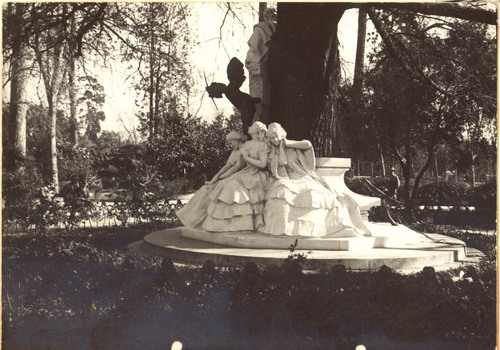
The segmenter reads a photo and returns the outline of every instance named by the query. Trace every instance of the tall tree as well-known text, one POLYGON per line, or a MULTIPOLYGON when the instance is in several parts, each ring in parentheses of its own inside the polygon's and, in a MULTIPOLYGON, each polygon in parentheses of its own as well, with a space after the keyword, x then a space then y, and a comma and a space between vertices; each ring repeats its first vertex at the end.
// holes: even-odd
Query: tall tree
POLYGON ((188 5, 180 3, 153 3, 134 3, 120 6, 119 11, 112 22, 103 24, 111 30, 115 26, 114 32, 116 36, 120 38, 125 59, 135 66, 136 90, 144 92, 144 97, 137 103, 144 108, 145 112, 141 117, 142 129, 151 139, 157 133, 161 117, 173 107, 184 108, 180 101, 184 100, 189 91, 189 80, 187 76, 188 66, 187 58, 190 40, 187 18, 190 14, 188 5))
MULTIPOLYGON (((350 7, 398 9, 429 15, 448 16, 496 25, 496 13, 472 6, 466 6, 455 4, 405 3, 371 3, 367 4, 325 3, 278 3, 278 19, 277 30, 270 44, 269 61, 271 76, 271 121, 278 121, 289 131, 290 137, 302 139, 311 138, 319 154, 324 156, 343 155, 347 154, 343 131, 337 111, 337 103, 340 81, 337 33, 338 23, 345 10, 350 7)), ((426 74, 420 76, 421 81, 428 80, 426 74)))
MULTIPOLYGON (((82 41, 85 36, 103 15, 106 4, 92 4, 88 6, 84 4, 76 4, 60 3, 55 6, 43 4, 31 4, 31 23, 23 29, 23 35, 31 42, 44 84, 48 110, 48 117, 50 121, 52 182, 56 192, 59 192, 59 180, 57 146, 57 110, 60 100, 64 79, 68 71, 68 66, 74 72, 74 56, 82 55, 82 41), (81 19, 77 29, 75 21, 77 11, 81 13, 81 19), (44 13, 44 17, 39 17, 40 13, 44 13)), ((73 90, 71 88, 70 99, 73 90)), ((70 79, 74 79, 74 74, 70 79)))
POLYGON ((405 201, 411 206, 423 176, 435 158, 438 147, 446 142, 451 143, 461 139, 464 130, 478 120, 478 105, 482 106, 489 111, 489 120, 494 114, 495 74, 487 73, 487 67, 494 65, 494 39, 487 34, 485 25, 472 24, 461 20, 440 20, 422 18, 412 13, 397 10, 381 11, 368 10, 369 15, 382 38, 382 42, 370 55, 372 65, 367 77, 367 92, 365 108, 368 112, 365 121, 371 128, 364 136, 367 147, 374 144, 379 144, 394 155, 402 168, 404 184, 403 192, 405 201), (483 59, 470 62, 470 52, 477 52, 483 59), (384 28, 392 28, 394 32, 390 32, 384 28), (414 182, 409 181, 414 176, 414 182))
MULTIPOLYGON (((57 110, 62 82, 67 68, 64 58, 67 54, 68 49, 65 39, 65 32, 66 28, 57 28, 54 30, 50 30, 43 32, 36 32, 34 38, 34 48, 36 56, 45 87, 45 91, 48 107, 48 115, 51 127, 50 131, 52 182, 52 183, 57 194, 59 191, 59 177, 57 161, 57 110)), ((55 15, 65 16, 68 10, 65 4, 55 11, 55 15)))
POLYGON ((6 166, 15 170, 22 167, 22 162, 26 156, 26 117, 28 109, 27 92, 27 87, 29 72, 31 65, 29 59, 29 50, 26 42, 21 38, 22 28, 26 21, 28 4, 18 3, 8 3, 4 9, 4 40, 10 48, 10 109, 7 128, 7 133, 9 144, 7 151, 8 157, 6 166))

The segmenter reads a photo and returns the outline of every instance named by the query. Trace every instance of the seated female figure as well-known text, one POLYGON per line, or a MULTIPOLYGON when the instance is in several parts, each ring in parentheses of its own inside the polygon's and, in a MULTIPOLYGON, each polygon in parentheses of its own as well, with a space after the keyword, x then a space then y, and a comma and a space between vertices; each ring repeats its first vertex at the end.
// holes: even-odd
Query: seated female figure
POLYGON ((209 203, 209 195, 218 181, 228 177, 235 171, 230 169, 235 167, 239 161, 241 153, 241 147, 247 139, 246 136, 241 133, 232 130, 226 137, 226 141, 230 144, 233 149, 226 163, 213 178, 198 190, 185 206, 175 213, 185 227, 199 227, 207 217, 207 210, 209 203))
POLYGON ((266 126, 260 122, 256 122, 249 128, 248 132, 252 139, 246 142, 241 148, 241 154, 237 165, 229 170, 228 177, 218 182, 209 196, 208 214, 202 225, 204 230, 218 232, 254 230, 264 222, 262 216, 265 196, 264 189, 267 184, 268 175, 266 170, 268 159, 268 147, 264 139, 266 135, 266 126))
POLYGON ((337 192, 329 187, 327 183, 318 175, 314 172, 315 160, 313 148, 309 141, 295 141, 287 140, 285 130, 277 123, 270 123, 267 134, 270 147, 269 166, 273 178, 266 195, 266 203, 264 211, 264 225, 258 229, 265 234, 299 236, 309 236, 318 237, 322 236, 337 237, 369 236, 370 232, 363 222, 356 202, 346 194, 337 192))

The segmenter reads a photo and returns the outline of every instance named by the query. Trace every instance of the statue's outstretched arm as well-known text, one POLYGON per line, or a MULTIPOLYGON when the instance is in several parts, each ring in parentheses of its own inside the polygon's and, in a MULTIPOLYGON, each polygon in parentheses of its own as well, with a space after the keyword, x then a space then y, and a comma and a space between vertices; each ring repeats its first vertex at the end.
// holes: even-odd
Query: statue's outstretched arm
POLYGON ((222 175, 228 171, 232 166, 230 163, 226 163, 218 172, 212 179, 210 182, 212 184, 218 181, 222 175))
POLYGON ((219 179, 224 179, 239 171, 244 168, 245 164, 241 159, 241 156, 237 163, 228 170, 221 175, 220 174, 219 179))
POLYGON ((312 145, 310 141, 306 140, 298 141, 290 140, 286 139, 285 142, 285 146, 289 148, 304 149, 308 149, 312 147, 312 145))

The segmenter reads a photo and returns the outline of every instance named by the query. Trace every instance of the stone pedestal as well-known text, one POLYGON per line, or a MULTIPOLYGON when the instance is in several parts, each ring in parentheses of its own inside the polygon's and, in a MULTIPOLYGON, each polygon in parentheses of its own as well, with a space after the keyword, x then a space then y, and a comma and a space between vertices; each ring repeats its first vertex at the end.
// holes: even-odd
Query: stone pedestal
POLYGON ((351 167, 351 158, 340 158, 316 157, 316 165, 315 172, 324 178, 331 188, 337 191, 349 194, 359 205, 363 220, 368 221, 368 212, 372 207, 381 205, 381 201, 380 198, 362 195, 351 191, 345 184, 344 175, 351 167))
MULTIPOLYGON (((377 270, 384 265, 402 272, 416 272, 426 266, 432 266, 439 270, 460 267, 469 260, 465 255, 465 246, 463 242, 449 237, 432 234, 420 235, 403 226, 393 226, 387 223, 366 223, 374 236, 365 237, 325 240, 323 245, 320 239, 296 237, 299 241, 295 253, 304 254, 307 258, 306 263, 319 267, 331 267, 342 263, 347 269, 370 271, 377 270)), ((175 228, 151 233, 145 236, 143 241, 134 243, 134 249, 141 249, 146 254, 153 254, 167 257, 178 263, 189 264, 202 264, 208 259, 219 265, 241 267, 250 261, 262 266, 271 265, 281 265, 290 255, 289 245, 295 241, 295 237, 267 237, 263 238, 259 234, 239 232, 216 234, 184 228, 175 228)))

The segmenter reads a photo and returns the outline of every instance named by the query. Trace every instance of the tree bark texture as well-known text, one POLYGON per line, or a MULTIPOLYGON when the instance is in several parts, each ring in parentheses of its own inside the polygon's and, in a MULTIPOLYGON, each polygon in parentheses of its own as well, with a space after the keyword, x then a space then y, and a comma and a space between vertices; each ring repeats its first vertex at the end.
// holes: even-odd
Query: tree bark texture
POLYGON ((354 98, 358 101, 360 101, 362 96, 363 79, 364 67, 365 50, 366 38, 366 24, 367 16, 366 12, 360 7, 358 15, 358 29, 357 42, 355 64, 354 76, 353 83, 353 88, 354 98))
MULTIPOLYGON (((12 46, 11 65, 11 83, 10 110, 8 130, 8 136, 10 147, 10 160, 7 166, 16 169, 22 166, 22 161, 26 156, 26 117, 28 109, 27 96, 27 85, 29 73, 28 49, 24 42, 15 38, 12 46)), ((14 19, 13 25, 21 26, 26 5, 21 3, 9 4, 14 12, 12 15, 14 19)))
POLYGON ((323 156, 338 155, 343 152, 339 133, 340 129, 336 112, 337 89, 339 85, 340 69, 337 34, 337 26, 345 8, 343 4, 327 3, 278 3, 278 14, 277 29, 269 45, 270 87, 271 98, 270 113, 270 121, 280 123, 286 130, 290 139, 311 139, 318 155, 323 156))
MULTIPOLYGON (((75 55, 76 53, 76 42, 72 39, 70 44, 70 48, 68 60, 69 60, 68 75, 68 90, 70 109, 71 131, 71 143, 76 146, 78 142, 78 118, 77 114, 76 91, 76 79, 75 81, 76 59, 75 55)), ((71 38, 75 37, 76 31, 76 26, 75 19, 74 15, 72 16, 70 29, 71 31, 71 38)))

